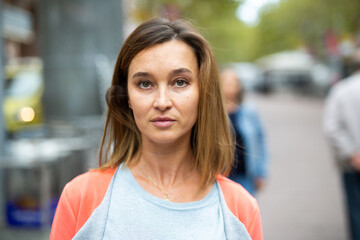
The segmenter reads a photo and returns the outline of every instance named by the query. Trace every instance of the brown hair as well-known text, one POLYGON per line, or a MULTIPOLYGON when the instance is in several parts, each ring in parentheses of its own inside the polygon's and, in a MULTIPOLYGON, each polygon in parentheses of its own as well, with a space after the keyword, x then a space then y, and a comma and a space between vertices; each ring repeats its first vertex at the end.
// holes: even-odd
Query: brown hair
POLYGON ((128 106, 127 77, 130 63, 138 53, 155 45, 172 40, 182 41, 192 48, 196 56, 199 68, 199 83, 200 95, 198 107, 198 117, 192 130, 191 145, 195 159, 195 164, 201 175, 201 186, 212 182, 218 174, 228 174, 232 164, 234 148, 229 126, 229 121, 224 107, 224 103, 220 85, 219 74, 215 60, 209 45, 205 39, 185 21, 181 20, 170 21, 162 18, 156 18, 145 22, 136 28, 130 35, 124 43, 117 59, 111 86, 108 90, 106 96, 108 107, 107 117, 99 154, 99 163, 101 170, 110 167, 115 167, 122 163, 130 165, 141 146, 141 133, 137 127, 131 110, 128 106))

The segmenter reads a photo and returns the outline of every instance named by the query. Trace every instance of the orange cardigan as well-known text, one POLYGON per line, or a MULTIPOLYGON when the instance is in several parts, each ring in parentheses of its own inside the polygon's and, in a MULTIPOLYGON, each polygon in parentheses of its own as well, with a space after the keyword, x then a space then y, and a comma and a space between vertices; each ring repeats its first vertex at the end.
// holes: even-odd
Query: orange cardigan
MULTIPOLYGON (((62 193, 58 204, 53 222, 50 236, 50 240, 63 240, 72 239, 89 218, 94 210, 99 206, 103 199, 112 178, 117 168, 112 168, 103 171, 97 170, 90 171, 75 178, 66 185, 62 193)), ((244 225, 253 240, 262 240, 262 229, 259 208, 256 200, 240 185, 220 175, 217 179, 219 183, 227 205, 231 211, 244 225)))

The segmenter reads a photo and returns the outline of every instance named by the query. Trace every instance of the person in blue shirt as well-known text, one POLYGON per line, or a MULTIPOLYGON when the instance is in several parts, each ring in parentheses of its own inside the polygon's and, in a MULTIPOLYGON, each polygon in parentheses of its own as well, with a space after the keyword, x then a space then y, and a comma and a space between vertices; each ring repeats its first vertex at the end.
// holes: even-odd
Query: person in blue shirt
POLYGON ((268 158, 264 136, 264 132, 257 112, 254 106, 244 101, 244 91, 235 71, 229 68, 223 70, 221 73, 223 91, 230 120, 233 128, 236 141, 236 147, 234 165, 232 170, 228 177, 234 181, 239 183, 254 196, 257 190, 260 190, 264 185, 267 172, 267 162, 268 158))

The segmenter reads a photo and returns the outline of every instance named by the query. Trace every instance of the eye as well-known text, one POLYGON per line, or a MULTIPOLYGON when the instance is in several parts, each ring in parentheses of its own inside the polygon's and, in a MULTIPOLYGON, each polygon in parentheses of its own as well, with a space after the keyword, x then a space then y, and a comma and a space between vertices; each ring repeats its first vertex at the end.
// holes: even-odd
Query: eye
POLYGON ((139 87, 143 89, 147 89, 151 87, 151 83, 148 81, 140 81, 138 84, 139 87))
POLYGON ((174 84, 175 84, 176 87, 184 87, 188 85, 188 82, 184 79, 179 79, 177 80, 176 80, 174 84))

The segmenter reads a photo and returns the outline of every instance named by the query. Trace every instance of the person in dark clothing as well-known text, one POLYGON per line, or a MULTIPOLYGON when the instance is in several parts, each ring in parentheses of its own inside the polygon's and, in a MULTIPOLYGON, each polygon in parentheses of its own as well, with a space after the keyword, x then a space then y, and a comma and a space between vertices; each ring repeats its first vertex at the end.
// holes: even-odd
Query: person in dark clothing
POLYGON ((254 106, 243 101, 244 91, 238 78, 234 70, 230 69, 226 69, 221 72, 222 85, 228 112, 233 128, 235 134, 237 147, 236 148, 234 165, 230 174, 229 178, 239 183, 253 195, 263 187, 267 173, 267 154, 264 136, 264 132, 257 112, 254 106))

